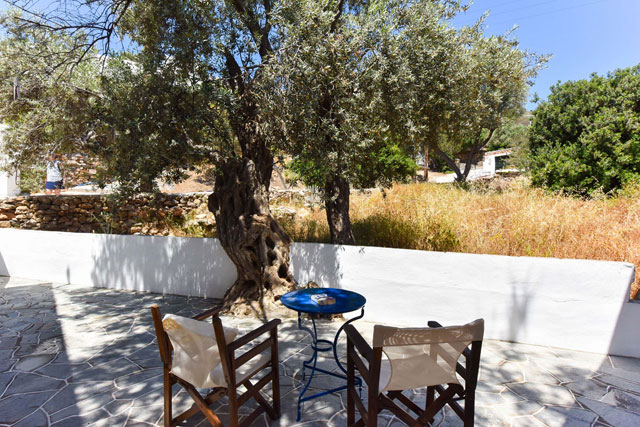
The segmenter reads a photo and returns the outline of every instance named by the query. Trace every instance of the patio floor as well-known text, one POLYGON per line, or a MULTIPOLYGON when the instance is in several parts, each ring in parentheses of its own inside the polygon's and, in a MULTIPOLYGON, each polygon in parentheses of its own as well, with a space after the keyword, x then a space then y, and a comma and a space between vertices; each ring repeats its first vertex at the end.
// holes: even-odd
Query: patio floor
MULTIPOLYGON (((148 307, 157 302, 164 312, 189 316, 210 307, 218 301, 209 299, 86 288, 21 279, 0 277, 0 425, 45 426, 103 425, 107 426, 156 425, 162 422, 162 372, 148 307)), ((486 340, 483 349, 480 382, 477 391, 476 424, 480 426, 506 425, 549 426, 640 426, 640 360, 585 353, 552 348, 486 340)), ((282 418, 274 422, 262 417, 253 424, 268 426, 346 426, 345 400, 343 394, 332 394, 307 403, 300 423, 295 423, 297 398, 301 384, 300 364, 310 353, 308 334, 298 330, 294 318, 283 321, 279 333, 281 369, 282 418)), ((254 328, 258 320, 223 318, 223 322, 247 330, 254 328)), ((434 425, 449 426, 462 424, 449 412, 439 413, 434 425)), ((319 389, 335 387, 335 378, 319 376, 311 386, 319 389)), ((321 325, 321 335, 332 337, 340 323, 334 322, 321 325)), ((384 411, 380 416, 382 426, 404 425, 384 411)), ((175 397, 174 406, 177 410, 191 404, 182 391, 175 397)), ((364 322, 365 318, 354 323, 369 336, 374 323, 364 322)), ((410 394, 416 402, 424 402, 424 392, 417 390, 410 394)), ((191 425, 207 425, 203 417, 192 420, 191 425)), ((224 401, 217 412, 225 414, 224 401)))

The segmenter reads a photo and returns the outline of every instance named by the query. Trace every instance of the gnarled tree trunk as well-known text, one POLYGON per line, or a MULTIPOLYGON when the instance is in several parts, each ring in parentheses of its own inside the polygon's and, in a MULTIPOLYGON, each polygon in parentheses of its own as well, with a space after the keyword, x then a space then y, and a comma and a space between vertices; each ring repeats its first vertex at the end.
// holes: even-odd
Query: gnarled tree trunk
POLYGON ((296 283, 289 269, 289 251, 291 239, 271 214, 269 204, 269 189, 274 163, 273 155, 260 136, 257 109, 250 96, 244 96, 244 103, 232 120, 231 124, 238 139, 243 157, 229 157, 219 167, 213 192, 208 198, 208 208, 215 216, 218 237, 227 254, 236 266, 237 279, 224 296, 224 308, 232 313, 246 315, 254 314, 266 318, 266 314, 282 308, 278 301, 283 294, 294 289, 296 283))
POLYGON ((355 244, 355 239, 353 233, 349 214, 350 194, 350 184, 348 180, 340 175, 336 175, 326 182, 324 191, 326 212, 332 243, 339 244, 355 244))
POLYGON ((255 314, 264 318, 267 312, 279 308, 279 297, 294 288, 295 282, 289 270, 289 248, 291 241, 288 235, 270 214, 268 183, 261 182, 259 169, 253 160, 246 158, 234 158, 227 161, 223 166, 216 180, 214 191, 209 197, 208 206, 215 216, 219 241, 236 267, 238 276, 235 282, 225 295, 224 307, 231 312, 244 315, 255 314))

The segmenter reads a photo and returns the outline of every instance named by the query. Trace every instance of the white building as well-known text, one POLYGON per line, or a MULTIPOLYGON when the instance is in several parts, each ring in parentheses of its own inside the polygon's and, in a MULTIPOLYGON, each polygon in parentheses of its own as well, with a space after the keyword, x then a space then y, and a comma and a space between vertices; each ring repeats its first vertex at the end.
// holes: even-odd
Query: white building
POLYGON ((8 160, 6 156, 3 152, 4 145, 3 136, 3 130, 6 129, 6 125, 0 125, 0 199, 12 197, 16 196, 20 193, 18 173, 13 173, 5 171, 4 168, 8 160))
POLYGON ((499 150, 487 152, 484 155, 482 166, 483 173, 492 176, 499 172, 516 172, 518 169, 511 168, 509 164, 510 157, 513 153, 513 148, 507 148, 499 150))

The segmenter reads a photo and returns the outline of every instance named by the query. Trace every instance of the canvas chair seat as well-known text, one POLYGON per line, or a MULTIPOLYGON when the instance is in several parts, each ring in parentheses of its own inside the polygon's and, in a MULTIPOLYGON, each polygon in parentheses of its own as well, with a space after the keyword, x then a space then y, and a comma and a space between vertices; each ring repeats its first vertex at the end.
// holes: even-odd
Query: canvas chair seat
MULTIPOLYGON (((374 334, 374 346, 383 347, 383 357, 380 365, 379 392, 415 389, 442 384, 460 384, 456 369, 456 363, 464 350, 475 339, 482 339, 483 331, 483 323, 479 320, 462 327, 456 326, 438 329, 408 328, 402 329, 376 325, 374 334), (464 327, 467 334, 459 334, 453 337, 451 331, 458 331, 464 327), (438 342, 444 339, 455 340, 452 342, 438 342), (416 340, 420 340, 421 344, 411 345, 416 340)), ((368 360, 363 360, 364 365, 368 368, 368 360)))
MULTIPOLYGON (((387 359, 382 359, 380 368, 379 391, 381 393, 388 390, 402 390, 415 389, 433 385, 441 384, 447 382, 439 382, 432 380, 425 383, 422 379, 421 371, 415 370, 416 376, 410 376, 407 380, 402 380, 402 385, 398 386, 397 384, 390 384, 392 375, 392 367, 391 362, 387 359)), ((423 369, 424 365, 424 360, 407 360, 406 366, 409 373, 413 369, 423 369)), ((441 371, 437 364, 433 364, 427 374, 431 378, 441 378, 442 374, 432 374, 429 372, 441 371)), ((363 360, 364 365, 368 368, 368 364, 366 360, 363 360)))

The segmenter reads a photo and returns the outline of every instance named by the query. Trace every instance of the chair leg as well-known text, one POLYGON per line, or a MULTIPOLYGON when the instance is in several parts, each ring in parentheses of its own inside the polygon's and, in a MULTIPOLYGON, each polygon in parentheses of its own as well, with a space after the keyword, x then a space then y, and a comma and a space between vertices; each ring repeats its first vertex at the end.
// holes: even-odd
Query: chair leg
POLYGON ((172 383, 169 371, 165 366, 164 371, 163 379, 164 393, 164 427, 171 427, 173 422, 172 413, 172 383))
POLYGON ((474 426, 475 406, 475 389, 474 391, 465 395, 465 402, 463 424, 464 422, 464 427, 470 427, 474 426))
MULTIPOLYGON (((212 426, 217 427, 222 427, 223 425, 221 421, 215 413, 209 408, 209 404, 205 401, 197 390, 193 386, 189 384, 185 384, 184 387, 188 393, 193 399, 200 410, 205 416, 212 426)), ((236 424, 234 427, 238 426, 236 424)))
POLYGON ((347 426, 352 426, 355 422, 355 404, 354 399, 351 393, 352 390, 355 389, 355 365, 351 356, 351 352, 354 351, 354 347, 351 341, 348 339, 347 346, 347 404, 347 426))
MULTIPOLYGON (((426 397, 425 408, 425 412, 428 410, 433 403, 435 398, 435 388, 436 387, 431 386, 427 387, 426 397)), ((429 423, 433 422, 433 419, 427 421, 431 422, 429 423)))
POLYGON ((237 392, 235 387, 230 387, 228 395, 229 413, 229 427, 238 427, 239 423, 239 419, 237 399, 237 392))
POLYGON ((377 423, 379 402, 379 395, 373 396, 373 393, 369 393, 367 413, 367 427, 377 427, 377 423))
POLYGON ((434 400, 431 406, 427 408, 425 412, 421 414, 418 420, 421 423, 425 424, 429 423, 433 420, 435 415, 453 398, 456 393, 455 388, 449 387, 439 394, 438 398, 434 400))
POLYGON ((279 366, 277 328, 271 331, 271 337, 273 341, 271 349, 271 357, 272 371, 274 376, 272 382, 272 392, 273 406, 277 420, 281 415, 280 396, 279 368, 279 366))

